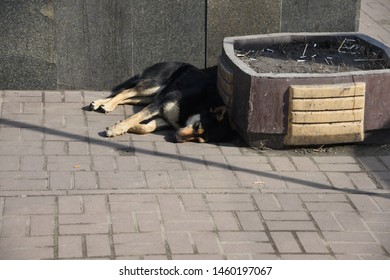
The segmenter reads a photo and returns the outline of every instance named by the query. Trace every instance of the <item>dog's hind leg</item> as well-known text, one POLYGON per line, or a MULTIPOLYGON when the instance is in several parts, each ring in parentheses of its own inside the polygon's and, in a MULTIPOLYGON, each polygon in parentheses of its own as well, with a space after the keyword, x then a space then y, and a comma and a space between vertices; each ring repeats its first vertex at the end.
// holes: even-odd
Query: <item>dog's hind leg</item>
POLYGON ((107 113, 108 112, 110 112, 114 110, 116 106, 124 102, 124 101, 133 97, 149 97, 153 96, 162 88, 160 85, 156 85, 155 81, 153 80, 141 80, 135 87, 128 89, 124 90, 116 95, 112 98, 106 103, 104 105, 100 106, 100 109, 107 113))
POLYGON ((142 121, 144 121, 156 116, 159 114, 159 108, 157 108, 154 104, 150 104, 143 109, 139 112, 125 119, 106 129, 106 136, 108 137, 112 137, 121 135, 129 131, 132 127, 140 125, 142 121))
POLYGON ((137 98, 132 98, 124 100, 118 104, 121 105, 129 104, 132 105, 147 105, 154 101, 154 98, 152 97, 135 97, 137 98))

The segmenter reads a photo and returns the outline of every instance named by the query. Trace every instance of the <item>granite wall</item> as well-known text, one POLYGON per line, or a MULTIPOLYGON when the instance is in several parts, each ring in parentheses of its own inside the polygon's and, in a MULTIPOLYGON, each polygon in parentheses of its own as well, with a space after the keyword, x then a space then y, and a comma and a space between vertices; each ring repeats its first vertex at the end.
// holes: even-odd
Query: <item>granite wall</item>
POLYGON ((87 89, 106 90, 157 61, 175 60, 188 62, 202 68, 215 65, 221 50, 223 37, 228 36, 280 32, 315 31, 356 31, 358 27, 360 0, 172 0, 0 0, 0 89, 87 89))

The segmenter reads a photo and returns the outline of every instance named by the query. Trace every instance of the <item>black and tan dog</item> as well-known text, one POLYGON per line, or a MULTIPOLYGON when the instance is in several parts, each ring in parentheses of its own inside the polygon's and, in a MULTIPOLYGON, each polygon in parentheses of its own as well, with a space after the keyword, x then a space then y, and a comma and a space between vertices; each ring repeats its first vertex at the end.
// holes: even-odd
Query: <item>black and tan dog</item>
POLYGON ((181 142, 191 141, 206 142, 217 142, 230 140, 234 135, 226 115, 226 107, 217 92, 214 79, 205 72, 189 64, 174 62, 163 62, 154 65, 146 69, 139 75, 133 77, 114 88, 113 93, 110 98, 94 101, 89 105, 92 110, 107 112, 113 111, 118 104, 148 105, 139 112, 106 129, 106 136, 113 137, 127 132, 140 134, 144 134, 172 126, 176 129, 176 141, 181 142))

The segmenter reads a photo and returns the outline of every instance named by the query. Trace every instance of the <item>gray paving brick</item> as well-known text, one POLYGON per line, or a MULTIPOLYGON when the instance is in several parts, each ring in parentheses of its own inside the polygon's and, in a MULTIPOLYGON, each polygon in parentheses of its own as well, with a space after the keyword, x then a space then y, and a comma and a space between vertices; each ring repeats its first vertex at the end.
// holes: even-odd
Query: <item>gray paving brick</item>
POLYGON ((47 170, 53 170, 60 171, 58 170, 69 171, 87 171, 91 169, 90 167, 91 165, 91 161, 89 157, 77 156, 48 156, 47 159, 47 170))
POLYGON ((213 212, 212 214, 213 218, 216 228, 220 233, 224 231, 236 231, 240 230, 240 228, 237 220, 232 212, 213 212))
POLYGON ((44 156, 23 156, 25 157, 21 157, 21 170, 31 171, 35 170, 38 171, 42 171, 46 168, 45 167, 46 160, 44 156))
POLYGON ((23 156, 30 155, 43 155, 42 141, 27 141, 29 142, 23 141, 0 141, 2 142, 0 146, 0 155, 12 155, 10 156, 17 155, 23 156))
POLYGON ((313 212, 311 213, 313 217, 315 222, 322 231, 340 231, 342 230, 341 226, 332 214, 328 212, 313 212))
POLYGON ((365 195, 353 194, 349 194, 348 197, 351 201, 358 211, 363 212, 378 212, 381 210, 380 209, 373 199, 370 197, 365 195))
POLYGON ((291 232, 271 232, 271 234, 273 241, 274 241, 277 248, 280 253, 300 253, 302 252, 295 238, 291 232))
POLYGON ((162 254, 166 254, 165 244, 160 233, 132 233, 128 234, 114 234, 114 244, 116 255, 121 256, 148 255, 153 254, 157 255, 162 254))
MULTIPOLYGON (((118 167, 117 168, 117 164, 115 156, 94 156, 92 157, 93 165, 93 170, 98 171, 116 171, 118 167)), ((125 169, 120 169, 123 170, 125 169)))
POLYGON ((304 210, 303 203, 298 196, 299 195, 293 194, 277 194, 276 196, 279 203, 284 210, 294 211, 297 210, 304 210))
POLYGON ((87 142, 71 141, 69 141, 68 144, 68 154, 71 155, 89 155, 89 146, 87 142))
POLYGON ((182 200, 184 205, 184 209, 188 211, 208 211, 208 206, 204 199, 202 194, 183 194, 182 196, 182 200))
POLYGON ((169 170, 168 173, 170 184, 174 189, 191 188, 195 187, 194 186, 191 175, 190 171, 186 170, 169 170))
POLYGON ((138 189, 147 188, 146 179, 145 181, 144 173, 139 171, 121 171, 113 172, 107 171, 98 172, 98 176, 99 184, 100 188, 105 189, 138 189))
POLYGON ((329 253, 329 251, 326 246, 324 240, 322 240, 322 239, 317 232, 297 232, 297 235, 306 253, 329 253))
POLYGON ((208 213, 200 212, 188 212, 180 213, 168 212, 162 214, 166 231, 169 232, 187 232, 208 231, 212 231, 214 228, 210 215, 208 213))
POLYGON ((2 218, 2 229, 1 236, 4 237, 29 236, 30 226, 29 228, 30 220, 30 216, 28 216, 22 215, 24 216, 16 215, 7 215, 2 218))
POLYGON ((237 212, 237 216, 244 231, 258 230, 264 230, 264 227, 261 221, 259 214, 256 212, 237 212))
POLYGON ((378 182, 379 182, 383 189, 390 190, 390 172, 388 171, 377 171, 379 172, 374 172, 372 173, 378 182))
POLYGON ((16 156, 0 156, 0 171, 16 171, 20 169, 20 157, 16 156))
POLYGON ((83 196, 60 196, 58 199, 58 205, 59 213, 62 214, 79 214, 83 212, 84 212, 83 196))
POLYGON ((115 213, 116 212, 157 212, 159 209, 156 199, 154 195, 139 195, 133 194, 135 195, 120 194, 122 195, 109 195, 109 201, 111 212, 115 213))
POLYGON ((85 234, 99 234, 108 233, 109 229, 108 230, 108 225, 107 216, 99 214, 80 214, 82 215, 73 214, 59 215, 59 234, 62 235, 85 234))
POLYGON ((148 188, 155 189, 166 189, 171 188, 170 181, 166 172, 162 171, 145 171, 145 176, 148 187, 148 188))
POLYGON ((371 243, 375 242, 375 241, 372 235, 368 232, 355 232, 335 231, 323 231, 322 233, 327 241, 332 242, 371 242, 371 243))
POLYGON ((6 198, 5 202, 4 211, 4 215, 35 215, 54 214, 55 206, 55 202, 54 197, 42 196, 38 196, 34 197, 10 197, 6 198))
POLYGON ((116 233, 130 233, 135 232, 137 231, 137 227, 135 219, 133 214, 132 213, 122 212, 111 213, 111 217, 113 232, 116 233))
POLYGON ((272 164, 277 171, 295 171, 296 169, 288 157, 279 157, 273 156, 269 158, 272 164))
POLYGON ((351 178, 348 174, 340 172, 326 172, 326 176, 327 176, 334 187, 338 189, 355 189, 355 185, 352 183, 351 178))
POLYGON ((73 189, 74 187, 74 176, 72 172, 70 171, 53 171, 49 172, 49 188, 53 190, 58 190, 73 189))
POLYGON ((87 235, 86 238, 87 256, 90 257, 101 257, 110 256, 111 254, 110 244, 108 235, 87 235))
POLYGON ((81 258, 83 257, 81 236, 60 236, 58 240, 58 257, 61 258, 65 259, 76 258, 81 258))
POLYGON ((167 240, 169 245, 170 251, 174 254, 193 254, 194 252, 193 247, 193 243, 188 233, 171 232, 167 232, 167 240))
POLYGON ((136 213, 136 216, 138 224, 138 228, 140 232, 158 232, 161 230, 162 224, 160 217, 158 213, 136 213))
POLYGON ((282 208, 280 204, 276 198, 275 195, 271 194, 255 194, 253 196, 257 206, 261 211, 269 211, 282 210, 282 208))
POLYGON ((234 195, 217 195, 207 194, 206 197, 209 206, 211 211, 251 211, 255 210, 255 208, 253 204, 249 195, 242 194, 241 196, 240 194, 234 195))
POLYGON ((52 236, 40 236, 38 237, 2 237, 0 240, 0 259, 9 260, 18 260, 47 259, 51 259, 54 257, 54 253, 53 246, 54 240, 52 236))
MULTIPOLYGON (((371 179, 367 173, 352 173, 354 174, 349 174, 349 176, 351 179, 351 180, 355 185, 358 189, 360 189, 365 190, 363 189, 373 190, 377 189, 377 187, 373 180, 371 179)), ((390 180, 390 175, 389 178, 390 180)))
POLYGON ((221 253, 220 250, 220 245, 219 243, 217 234, 213 232, 202 232, 200 233, 196 232, 191 234, 192 239, 194 242, 197 253, 204 254, 216 254, 221 253))
POLYGON ((297 168, 298 171, 318 171, 318 167, 316 165, 310 158, 302 157, 292 157, 291 159, 297 168))
POLYGON ((345 243, 329 244, 333 252, 337 253, 358 254, 376 254, 380 255, 383 254, 381 247, 374 243, 358 243, 354 242, 356 243, 345 243))
POLYGON ((95 172, 85 171, 78 171, 80 172, 75 172, 74 175, 75 184, 74 185, 75 189, 97 189, 98 187, 96 179, 96 174, 95 172))
POLYGON ((281 172, 281 177, 287 185, 289 187, 287 188, 296 189, 319 190, 323 189, 332 188, 332 186, 325 175, 320 172, 281 172))
POLYGON ((306 220, 310 220, 310 218, 306 212, 300 211, 263 211, 262 214, 265 220, 283 221, 306 220))
POLYGON ((314 224, 310 221, 267 221, 266 223, 270 231, 283 231, 281 230, 290 231, 314 231, 315 229, 314 224))
POLYGON ((206 173, 202 171, 192 170, 191 173, 195 188, 222 188, 237 188, 237 183, 231 171, 227 171, 211 170, 206 173))
POLYGON ((386 167, 390 170, 390 156, 380 156, 379 159, 384 163, 386 167))
POLYGON ((129 170, 139 170, 139 166, 137 157, 133 156, 120 156, 116 157, 117 162, 117 166, 118 170, 124 170, 122 171, 129 170))
POLYGON ((55 229, 55 224, 54 215, 34 215, 36 216, 31 216, 30 225, 30 235, 33 236, 49 236, 54 235, 55 229))
POLYGON ((364 166, 365 170, 370 171, 382 171, 387 170, 385 165, 380 161, 378 157, 374 157, 370 156, 371 157, 358 157, 358 159, 363 166, 364 166))

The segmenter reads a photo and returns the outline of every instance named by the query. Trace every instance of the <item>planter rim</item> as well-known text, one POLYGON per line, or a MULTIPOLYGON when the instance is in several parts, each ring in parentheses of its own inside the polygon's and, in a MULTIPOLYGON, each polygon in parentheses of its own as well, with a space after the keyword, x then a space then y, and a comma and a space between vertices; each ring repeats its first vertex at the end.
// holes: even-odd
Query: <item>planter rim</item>
POLYGON ((351 36, 358 37, 358 38, 383 50, 389 59, 390 61, 390 48, 377 40, 369 36, 359 32, 316 32, 312 33, 304 32, 300 32, 296 33, 276 33, 252 35, 225 37, 223 41, 223 49, 226 55, 243 71, 251 76, 267 78, 296 78, 319 77, 330 77, 359 76, 373 74, 390 73, 390 69, 370 70, 361 70, 344 72, 330 73, 258 73, 236 56, 234 52, 234 48, 236 41, 249 42, 267 38, 281 38, 292 39, 295 37, 308 37, 312 38, 317 37, 322 37, 351 36))

